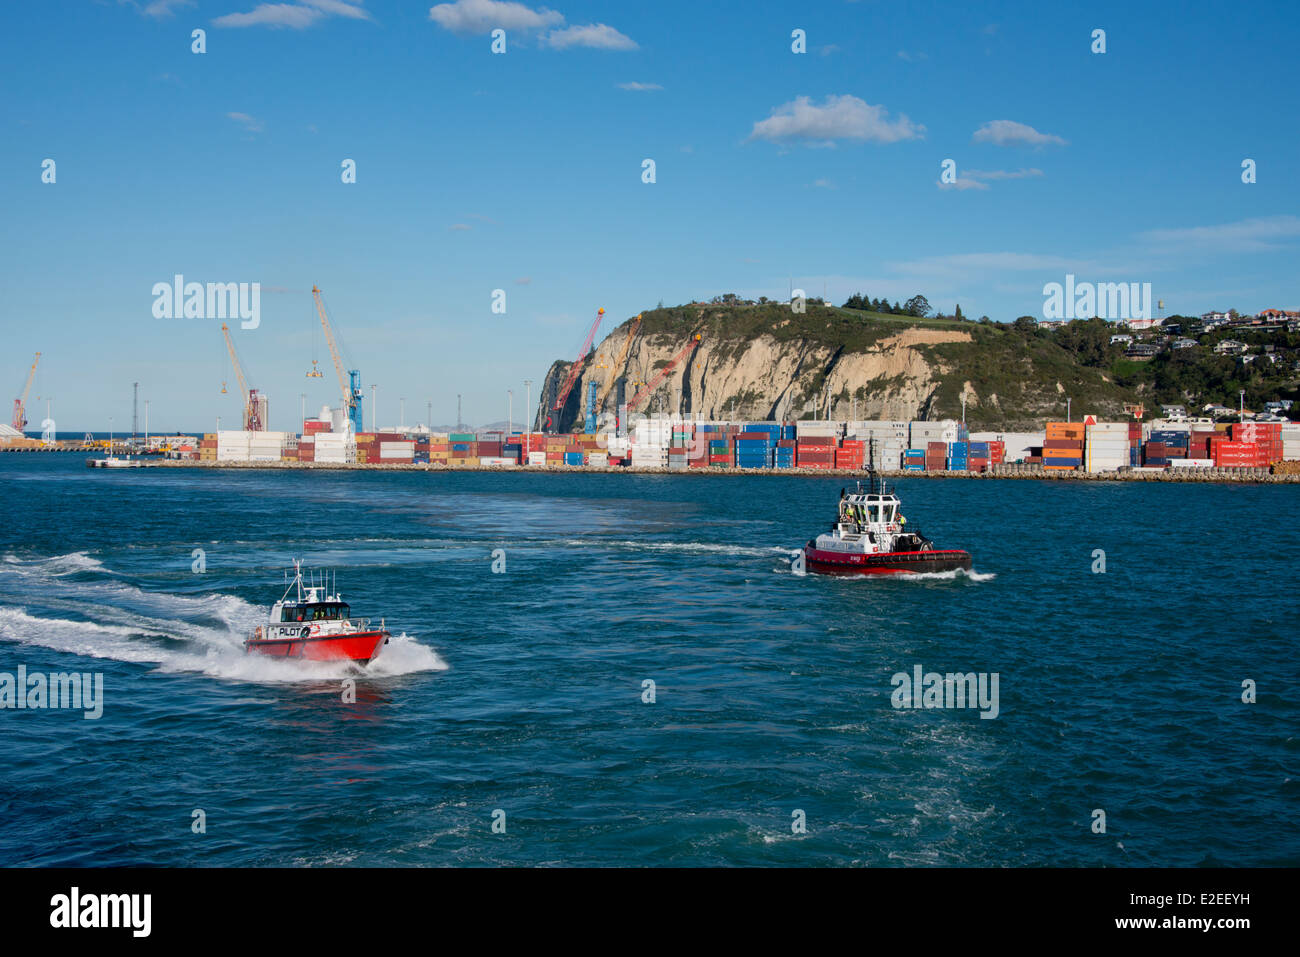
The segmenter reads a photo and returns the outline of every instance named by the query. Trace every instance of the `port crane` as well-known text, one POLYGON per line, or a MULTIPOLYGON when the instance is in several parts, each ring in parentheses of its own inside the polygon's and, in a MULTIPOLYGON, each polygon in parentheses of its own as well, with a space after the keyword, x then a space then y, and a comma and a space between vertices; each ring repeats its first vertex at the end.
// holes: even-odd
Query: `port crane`
MULTIPOLYGON (((248 385, 236 351, 229 333, 228 324, 222 323, 221 328, 232 365, 244 400, 243 428, 247 431, 263 431, 265 427, 261 420, 260 403, 261 397, 256 389, 251 389, 248 385)), ((223 392, 227 391, 223 383, 223 392)))
POLYGON ((642 315, 638 314, 631 322, 627 334, 616 359, 610 367, 601 391, 596 402, 597 411, 603 407, 613 386, 617 370, 621 368, 629 350, 631 343, 641 324, 642 315))
POLYGON ((312 292, 328 347, 338 378, 344 407, 353 432, 361 432, 363 428, 361 406, 363 395, 361 387, 359 370, 355 369, 345 371, 344 364, 319 288, 313 284, 312 292))
POLYGON ((695 334, 681 351, 660 370, 658 374, 647 383, 626 405, 629 412, 650 395, 664 381, 674 368, 694 350, 701 343, 701 334, 695 334))
POLYGON ((561 387, 557 393, 557 397, 551 411, 546 420, 544 431, 554 434, 561 413, 572 389, 584 365, 596 333, 603 318, 605 310, 601 307, 597 312, 596 318, 589 331, 577 357, 571 366, 561 387))
POLYGON ((37 352, 28 374, 25 385, 20 397, 14 400, 12 427, 21 433, 27 424, 26 413, 26 404, 34 379, 35 373, 41 354, 37 352))

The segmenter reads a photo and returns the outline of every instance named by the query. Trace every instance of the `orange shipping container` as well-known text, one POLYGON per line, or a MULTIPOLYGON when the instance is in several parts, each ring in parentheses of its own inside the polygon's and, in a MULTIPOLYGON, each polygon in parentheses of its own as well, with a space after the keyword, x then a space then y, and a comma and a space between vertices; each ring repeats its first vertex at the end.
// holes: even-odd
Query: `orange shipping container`
POLYGON ((1086 435, 1086 428, 1083 423, 1047 422, 1046 427, 1046 439, 1069 439, 1084 440, 1086 435))

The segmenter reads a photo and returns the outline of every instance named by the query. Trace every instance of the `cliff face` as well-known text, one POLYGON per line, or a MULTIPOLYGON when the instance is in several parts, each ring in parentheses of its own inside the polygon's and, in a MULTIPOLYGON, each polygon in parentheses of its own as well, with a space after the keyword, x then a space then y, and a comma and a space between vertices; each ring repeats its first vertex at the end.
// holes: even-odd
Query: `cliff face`
MULTIPOLYGON (((695 414, 711 419, 790 420, 818 417, 848 418, 904 420, 959 417, 965 396, 968 420, 977 427, 1012 427, 1064 413, 1064 395, 1073 394, 1076 410, 1117 414, 1126 398, 1096 371, 1080 369, 1061 355, 1046 353, 1003 329, 964 322, 874 320, 836 310, 810 306, 808 315, 792 317, 787 307, 726 307, 698 305, 648 313, 628 343, 629 320, 608 334, 585 364, 559 422, 562 432, 581 427, 589 382, 598 383, 598 413, 614 415, 619 377, 626 377, 629 399, 699 333, 702 341, 633 412, 695 414)), ((569 364, 555 362, 546 380, 550 391, 537 417, 543 422, 569 364)))

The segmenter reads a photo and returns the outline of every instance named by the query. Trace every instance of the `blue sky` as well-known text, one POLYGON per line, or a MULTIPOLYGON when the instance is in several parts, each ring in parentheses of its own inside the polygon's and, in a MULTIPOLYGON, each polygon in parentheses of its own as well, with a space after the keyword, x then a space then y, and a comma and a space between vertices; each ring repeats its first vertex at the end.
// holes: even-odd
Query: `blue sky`
POLYGON ((369 392, 377 382, 380 424, 396 423, 401 395, 408 421, 453 421, 459 392, 470 423, 505 419, 508 388, 521 420, 526 377, 539 384, 553 358, 572 358, 598 306, 608 313, 600 336, 640 309, 728 292, 783 298, 791 284, 840 302, 853 291, 902 300, 920 291, 937 307, 1004 320, 1042 311, 1045 282, 1149 282, 1168 313, 1300 306, 1295 267, 1300 246, 1300 85, 1293 80, 1300 16, 1297 4, 1043 3, 503 3, 469 0, 443 4, 337 0, 58 0, 5 4, 0 12, 0 202, 6 225, 0 237, 0 381, 16 396, 35 350, 44 353, 34 395, 49 396, 61 432, 128 424, 132 381, 140 381, 154 429, 208 429, 237 422, 239 406, 216 319, 154 319, 152 286, 181 272, 188 281, 262 283, 261 326, 234 333, 252 383, 271 395, 273 428, 296 428, 304 391, 311 409, 338 399, 335 377, 308 380, 316 323, 309 289, 319 283, 369 392), (490 53, 492 23, 506 28, 506 54, 490 53), (1257 183, 1241 183, 1242 159, 1256 160, 1257 183), (958 183, 940 184, 943 160, 955 160, 958 183), (342 160, 356 160, 357 183, 340 182, 342 160), (507 313, 491 313, 492 290, 506 290, 507 313), (193 29, 206 30, 206 54, 191 53, 193 29), (807 53, 792 53, 792 30, 806 30, 807 53), (56 183, 40 182, 44 159, 56 160, 56 183), (1096 28, 1106 30, 1106 53, 1090 52, 1096 28), (656 183, 641 182, 644 158, 655 160, 656 183))

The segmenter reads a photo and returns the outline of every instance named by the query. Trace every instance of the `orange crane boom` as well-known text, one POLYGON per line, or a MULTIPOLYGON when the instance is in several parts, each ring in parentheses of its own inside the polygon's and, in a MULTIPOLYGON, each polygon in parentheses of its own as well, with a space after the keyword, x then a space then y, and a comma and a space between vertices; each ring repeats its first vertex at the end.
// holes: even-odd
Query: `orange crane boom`
POLYGON ((589 351, 596 332, 603 318, 604 312, 603 307, 598 309, 596 318, 589 331, 577 358, 571 366, 565 379, 558 393, 550 414, 546 420, 547 432, 558 423, 558 418, 586 360, 589 351))
POLYGON ((629 412, 638 404, 654 392, 675 367, 693 351, 701 343, 701 335, 695 334, 685 347, 668 363, 659 372, 650 382, 627 403, 627 408, 629 412))
POLYGON ((641 324, 642 315, 638 314, 632 321, 626 337, 618 355, 606 377, 604 384, 596 404, 597 411, 602 408, 612 388, 617 369, 621 368, 630 347, 632 341, 641 324))
POLYGON ((17 431, 22 432, 27 424, 25 409, 27 400, 34 380, 34 376, 41 353, 37 352, 30 368, 26 383, 20 397, 14 400, 12 425, 17 431))

